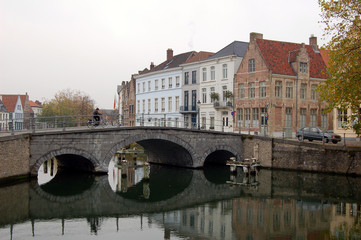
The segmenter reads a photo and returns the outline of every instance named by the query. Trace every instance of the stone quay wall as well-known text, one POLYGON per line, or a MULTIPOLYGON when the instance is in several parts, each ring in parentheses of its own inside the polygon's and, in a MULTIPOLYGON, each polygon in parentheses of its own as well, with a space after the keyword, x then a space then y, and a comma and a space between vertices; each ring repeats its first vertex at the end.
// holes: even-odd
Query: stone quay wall
POLYGON ((250 158, 254 157, 260 160, 262 167, 278 169, 295 170, 316 172, 352 175, 361 175, 361 146, 357 147, 343 146, 342 143, 334 144, 329 144, 302 142, 295 140, 268 138, 256 136, 246 136, 243 142, 243 146, 244 158, 250 158))
POLYGON ((0 179, 5 180, 10 178, 13 179, 19 177, 28 176, 30 172, 30 162, 29 164, 30 156, 30 135, 25 134, 23 135, 18 135, 2 137, 0 139, 0 179))

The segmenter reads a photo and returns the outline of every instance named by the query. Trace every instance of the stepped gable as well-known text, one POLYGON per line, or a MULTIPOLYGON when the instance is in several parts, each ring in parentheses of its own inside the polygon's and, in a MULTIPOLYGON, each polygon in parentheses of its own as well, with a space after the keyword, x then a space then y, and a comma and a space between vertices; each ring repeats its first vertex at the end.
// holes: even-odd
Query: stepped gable
MULTIPOLYGON (((263 39, 256 39, 257 45, 269 69, 275 74, 287 75, 296 76, 297 74, 292 67, 291 63, 295 60, 297 54, 303 45, 301 44, 294 43, 275 41, 263 39)), ((308 45, 304 45, 306 49, 309 59, 309 69, 310 77, 315 78, 327 79, 326 69, 327 68, 322 56, 319 50, 314 50, 312 46, 308 45)))

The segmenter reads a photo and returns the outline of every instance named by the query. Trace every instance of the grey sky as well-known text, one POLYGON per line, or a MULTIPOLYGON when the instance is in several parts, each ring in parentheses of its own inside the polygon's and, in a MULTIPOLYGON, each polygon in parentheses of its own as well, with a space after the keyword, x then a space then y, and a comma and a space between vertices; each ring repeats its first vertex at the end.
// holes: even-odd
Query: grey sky
POLYGON ((249 41, 249 32, 262 32, 265 39, 302 43, 307 43, 311 33, 318 37, 318 43, 322 47, 322 27, 320 23, 320 9, 316 0, 224 0, 220 1, 188 0, 177 1, 167 0, 48 0, 0 0, 0 93, 12 94, 28 92, 31 100, 50 100, 58 91, 69 88, 82 91, 92 97, 100 108, 112 108, 117 85, 122 81, 130 79, 130 75, 148 66, 152 60, 157 65, 166 59, 166 49, 172 48, 175 55, 192 50, 216 52, 234 40, 249 41))

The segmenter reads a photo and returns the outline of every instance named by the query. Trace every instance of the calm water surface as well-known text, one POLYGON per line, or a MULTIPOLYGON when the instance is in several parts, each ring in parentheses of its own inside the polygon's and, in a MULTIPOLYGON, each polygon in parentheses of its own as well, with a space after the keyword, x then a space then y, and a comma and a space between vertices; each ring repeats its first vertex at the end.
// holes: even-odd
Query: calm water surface
MULTIPOLYGON (((44 176, 32 181, 10 186, 0 187, 0 239, 105 239, 259 239, 293 239, 297 240, 316 239, 361 239, 360 211, 361 189, 361 179, 343 176, 266 170, 262 168, 256 176, 245 176, 241 171, 236 175, 231 175, 227 167, 213 167, 202 170, 193 170, 151 165, 150 169, 143 167, 128 167, 126 176, 120 168, 112 166, 108 175, 98 176, 86 174, 53 171, 44 168, 44 176)), ((50 162, 47 167, 52 167, 50 162)))

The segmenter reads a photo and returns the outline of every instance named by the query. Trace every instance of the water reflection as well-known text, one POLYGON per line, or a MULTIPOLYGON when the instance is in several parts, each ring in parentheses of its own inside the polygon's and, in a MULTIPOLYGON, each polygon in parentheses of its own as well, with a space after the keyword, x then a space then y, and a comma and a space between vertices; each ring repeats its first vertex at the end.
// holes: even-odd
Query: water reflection
POLYGON ((149 179, 144 179, 144 166, 128 165, 127 185, 110 185, 110 180, 117 184, 123 178, 121 172, 114 172, 115 176, 64 175, 61 171, 49 182, 40 186, 36 183, 25 183, 0 188, 0 239, 33 239, 33 235, 52 238, 62 233, 62 239, 87 239, 91 234, 94 238, 109 239, 119 238, 170 239, 298 239, 361 239, 360 211, 361 191, 358 187, 361 182, 361 178, 353 178, 335 175, 262 170, 253 178, 244 178, 241 172, 235 175, 229 174, 229 169, 225 168, 199 170, 181 169, 151 165, 149 179), (257 181, 257 188, 251 185, 257 181))

